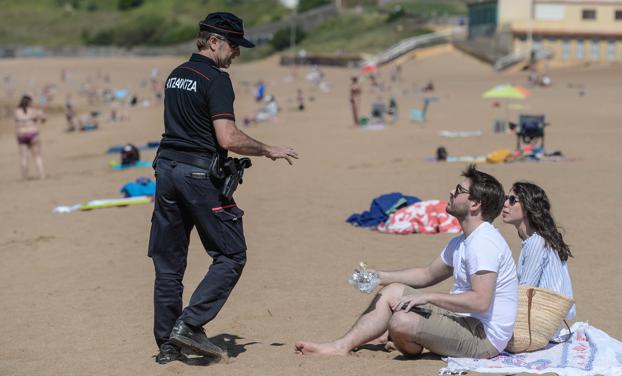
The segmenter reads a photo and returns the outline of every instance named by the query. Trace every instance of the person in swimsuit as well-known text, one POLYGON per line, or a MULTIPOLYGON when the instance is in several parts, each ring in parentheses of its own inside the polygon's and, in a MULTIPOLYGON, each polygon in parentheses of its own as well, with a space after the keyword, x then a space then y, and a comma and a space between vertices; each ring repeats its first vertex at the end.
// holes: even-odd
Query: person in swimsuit
POLYGON ((361 102, 361 98, 362 90, 358 82, 358 77, 355 76, 351 77, 350 96, 350 100, 352 111, 353 116, 354 126, 359 126, 359 111, 361 102))
POLYGON ((39 134, 39 125, 46 121, 46 117, 43 111, 32 107, 32 98, 27 95, 23 95, 14 113, 16 126, 16 136, 19 148, 22 179, 26 180, 28 177, 28 159, 30 154, 35 161, 39 174, 39 179, 44 179, 45 177, 41 152, 41 148, 39 134))
POLYGON ((68 132, 72 132, 76 130, 76 119, 77 115, 75 109, 73 105, 71 94, 67 94, 65 102, 65 115, 67 123, 67 127, 65 131, 68 132))

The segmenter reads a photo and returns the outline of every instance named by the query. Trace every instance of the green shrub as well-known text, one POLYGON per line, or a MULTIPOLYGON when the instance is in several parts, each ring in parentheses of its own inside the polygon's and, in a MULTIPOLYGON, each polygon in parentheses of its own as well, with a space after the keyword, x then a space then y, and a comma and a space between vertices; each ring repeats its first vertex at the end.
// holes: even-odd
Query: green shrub
POLYGON ((91 35, 87 30, 83 30, 82 37, 84 41, 87 45, 111 45, 115 43, 115 37, 113 29, 106 29, 97 32, 91 35))
POLYGON ((115 35, 115 44, 129 47, 137 45, 152 45, 157 44, 163 34, 167 26, 166 20, 163 16, 155 14, 143 14, 116 28, 115 35))
POLYGON ((300 12, 304 12, 311 9, 316 8, 323 5, 329 4, 332 0, 301 0, 299 1, 298 10, 300 12))
POLYGON ((405 15, 405 11, 401 6, 397 5, 391 11, 386 20, 387 23, 391 23, 401 18, 405 15))
POLYGON ((143 0, 118 0, 117 7, 120 10, 124 11, 139 7, 143 4, 143 0))
POLYGON ((86 10, 90 12, 96 12, 99 8, 98 4, 94 2, 89 2, 86 6, 86 10))
POLYGON ((153 44, 163 45, 167 45, 174 44, 182 42, 186 42, 196 37, 198 31, 198 27, 193 25, 181 24, 177 24, 171 27, 167 27, 163 34, 161 36, 159 40, 153 44))
POLYGON ((177 20, 168 20, 163 16, 156 14, 143 14, 132 19, 116 27, 101 30, 92 34, 87 30, 82 31, 82 38, 85 43, 91 45, 116 45, 128 47, 140 45, 168 45, 187 41, 196 36, 197 31, 197 27, 193 25, 179 23, 177 20))
MULTIPOLYGON (((289 27, 276 31, 270 43, 274 50, 278 51, 286 49, 290 47, 291 31, 290 27, 289 27)), ((300 26, 296 25, 295 41, 297 44, 305 38, 306 34, 300 26)))

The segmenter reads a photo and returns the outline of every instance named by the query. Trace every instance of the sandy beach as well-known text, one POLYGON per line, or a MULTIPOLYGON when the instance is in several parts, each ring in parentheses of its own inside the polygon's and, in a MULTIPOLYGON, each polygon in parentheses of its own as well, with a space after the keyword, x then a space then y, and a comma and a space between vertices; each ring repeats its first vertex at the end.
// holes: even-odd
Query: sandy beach
MULTIPOLYGON (((205 328, 208 335, 229 351, 230 362, 204 366, 191 366, 176 362, 162 366, 153 362, 157 349, 152 335, 154 271, 147 252, 152 204, 54 215, 53 208, 95 199, 120 197, 120 186, 141 176, 154 178, 151 168, 112 171, 108 162, 118 157, 105 154, 108 147, 129 142, 137 144, 158 140, 163 130, 162 104, 130 108, 128 122, 102 122, 96 132, 66 133, 63 112, 51 113, 41 132, 44 161, 48 179, 20 181, 18 152, 11 118, 0 122, 0 260, 0 375, 372 375, 378 374, 433 375, 446 363, 431 354, 412 361, 394 353, 364 349, 351 356, 335 358, 296 356, 293 344, 298 340, 326 341, 344 333, 371 299, 346 283, 353 268, 363 259, 374 268, 390 270, 425 264, 437 256, 452 235, 388 235, 351 226, 344 221, 352 213, 367 210, 372 199, 383 193, 400 192, 426 199, 447 199, 466 163, 437 163, 426 161, 443 144, 452 156, 482 154, 516 145, 514 134, 493 134, 493 120, 504 115, 480 94, 498 83, 526 83, 526 72, 496 74, 492 68, 460 53, 447 49, 419 55, 403 64, 402 80, 393 87, 401 111, 398 123, 378 132, 352 127, 347 85, 355 69, 321 68, 333 89, 327 94, 304 78, 310 67, 298 67, 296 78, 274 58, 244 65, 233 64, 230 73, 235 87, 237 124, 251 136, 270 144, 294 146, 302 157, 293 164, 256 157, 235 197, 243 210, 249 259, 241 279, 219 316, 205 328), (253 85, 262 78, 283 109, 277 119, 243 129, 241 120, 259 107, 253 100, 253 85), (431 103, 426 124, 412 124, 408 119, 409 108, 422 106, 423 95, 414 90, 433 79, 439 101, 431 103), (441 138, 439 130, 483 131, 481 138, 441 138), (297 88, 303 89, 307 107, 304 112, 294 111, 297 88)), ((622 216, 622 168, 618 147, 622 137, 620 96, 622 65, 554 69, 551 88, 532 88, 532 95, 520 103, 525 113, 544 113, 551 124, 546 130, 546 149, 562 151, 570 160, 559 162, 528 162, 478 166, 499 178, 506 188, 523 178, 541 184, 551 199, 554 214, 575 256, 569 263, 577 306, 577 321, 586 321, 616 338, 622 338, 622 304, 616 292, 622 281, 616 236, 622 216), (579 95, 578 85, 582 84, 586 95, 579 95)), ((77 92, 78 83, 100 71, 110 74, 112 88, 129 88, 144 96, 149 92, 138 83, 148 80, 152 67, 158 67, 161 79, 188 57, 118 58, 0 60, 0 72, 12 75, 17 87, 13 98, 0 97, 16 106, 20 94, 50 81, 60 89, 52 105, 61 108, 67 90, 77 92), (59 82, 63 67, 71 72, 71 82, 59 82)), ((186 301, 211 263, 195 231, 191 240, 184 296, 186 301)), ((517 258, 521 244, 513 227, 495 220, 517 258)), ((363 80, 363 109, 366 113, 376 98, 390 93, 373 92, 367 80, 363 80)), ((83 97, 75 97, 79 113, 91 109, 83 97)), ((452 286, 448 281, 432 289, 445 292, 452 286)), ((390 66, 379 71, 388 85, 390 66)), ((143 151, 143 159, 153 159, 153 151, 143 151)), ((516 121, 519 111, 510 111, 510 117, 516 121)))

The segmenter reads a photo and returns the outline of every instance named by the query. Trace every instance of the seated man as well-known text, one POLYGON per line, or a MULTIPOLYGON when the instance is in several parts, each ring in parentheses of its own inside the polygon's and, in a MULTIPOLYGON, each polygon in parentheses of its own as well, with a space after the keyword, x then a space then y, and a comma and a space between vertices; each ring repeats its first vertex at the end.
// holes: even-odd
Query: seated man
POLYGON ((384 124, 385 120, 385 115, 387 112, 387 108, 382 98, 378 97, 374 103, 372 105, 371 113, 371 117, 372 123, 378 124, 379 123, 384 124))
POLYGON ((503 187, 494 177, 479 171, 472 165, 462 173, 464 180, 451 191, 446 211, 459 220, 463 233, 449 241, 441 255, 425 268, 415 268, 392 272, 378 271, 380 282, 384 286, 375 297, 369 307, 344 336, 332 342, 321 344, 303 341, 296 343, 296 352, 303 354, 346 355, 355 348, 371 341, 377 342, 390 338, 396 348, 404 354, 417 355, 425 348, 439 355, 457 357, 490 358, 503 351, 512 335, 517 309, 518 292, 516 272, 511 252, 505 240, 491 223, 501 212, 504 199, 503 187), (415 290, 437 284, 453 276, 454 283, 451 293, 432 293, 415 290))

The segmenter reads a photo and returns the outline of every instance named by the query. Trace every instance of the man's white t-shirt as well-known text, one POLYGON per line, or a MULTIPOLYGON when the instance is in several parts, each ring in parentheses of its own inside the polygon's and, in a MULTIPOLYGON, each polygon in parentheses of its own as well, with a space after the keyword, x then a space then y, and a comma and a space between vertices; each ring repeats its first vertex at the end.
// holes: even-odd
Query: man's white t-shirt
POLYGON ((496 285, 492 301, 488 311, 481 313, 461 313, 478 319, 482 322, 487 338, 499 352, 503 351, 512 335, 517 312, 518 290, 518 283, 516 271, 510 248, 504 238, 492 224, 485 222, 480 225, 465 239, 464 234, 452 239, 441 253, 441 259, 447 265, 453 268, 454 285, 450 294, 457 294, 472 291, 470 279, 472 275, 479 271, 489 271, 497 273, 496 285))

